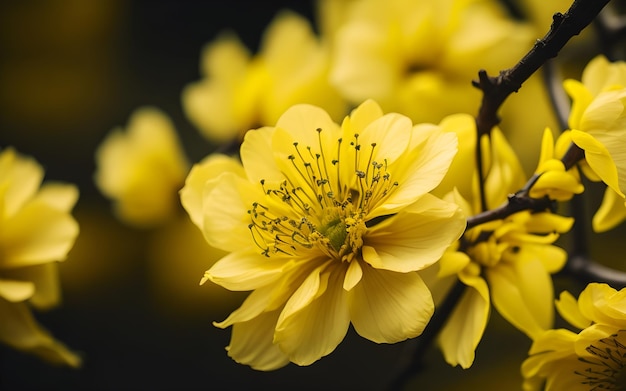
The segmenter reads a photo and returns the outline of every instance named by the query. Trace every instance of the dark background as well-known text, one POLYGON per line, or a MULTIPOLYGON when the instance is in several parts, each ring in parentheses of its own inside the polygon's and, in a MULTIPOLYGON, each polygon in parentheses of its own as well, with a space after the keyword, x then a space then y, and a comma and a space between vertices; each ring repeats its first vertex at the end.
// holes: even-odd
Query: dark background
MULTIPOLYGON (((201 48, 225 28, 233 29, 254 52, 261 34, 278 9, 288 7, 312 19, 315 11, 313 1, 288 1, 54 0, 46 1, 0 2, 0 147, 14 146, 19 152, 33 156, 46 168, 46 178, 76 183, 82 194, 74 212, 82 231, 67 261, 60 265, 64 301, 53 311, 35 313, 41 324, 71 348, 84 354, 84 368, 75 370, 51 366, 31 356, 0 346, 0 389, 110 390, 263 389, 383 389, 410 354, 412 342, 381 346, 357 336, 352 330, 335 352, 308 367, 289 366, 271 373, 258 372, 228 359, 225 350, 231 331, 214 328, 210 322, 223 319, 238 306, 244 296, 196 284, 211 262, 203 261, 199 247, 176 248, 173 238, 181 235, 202 247, 202 238, 198 232, 188 231, 183 221, 161 229, 136 229, 119 222, 112 216, 109 202, 93 186, 94 150, 111 129, 125 125, 134 108, 148 104, 161 108, 172 117, 191 162, 196 162, 214 149, 184 117, 179 99, 183 86, 200 78, 198 66, 201 48)), ((468 372, 446 365, 439 351, 431 349, 426 370, 412 385, 421 390, 520 389, 519 365, 526 356, 529 341, 494 314, 486 337, 478 348, 476 365, 468 372)))

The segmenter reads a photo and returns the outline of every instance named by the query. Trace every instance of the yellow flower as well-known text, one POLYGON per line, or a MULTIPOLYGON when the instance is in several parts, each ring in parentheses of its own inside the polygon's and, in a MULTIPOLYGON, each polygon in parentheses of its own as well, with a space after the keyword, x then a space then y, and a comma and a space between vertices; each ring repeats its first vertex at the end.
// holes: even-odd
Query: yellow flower
POLYGON ((51 362, 76 367, 80 366, 81 359, 36 323, 30 308, 48 309, 59 302, 59 291, 56 261, 63 261, 72 247, 79 231, 78 225, 69 212, 78 199, 78 190, 74 185, 54 183, 41 184, 44 174, 42 168, 34 159, 19 155, 13 148, 5 148, 0 154, 0 317, 0 342, 21 350, 37 355, 51 362))
POLYGON ((605 389, 610 390, 623 390, 626 386, 626 373, 623 368, 626 364, 626 311, 624 304, 626 297, 626 289, 618 291, 603 283, 591 283, 582 291, 577 301, 569 292, 563 292, 557 302, 557 307, 561 315, 573 326, 582 330, 578 334, 566 329, 547 330, 534 340, 527 358, 522 365, 525 391, 541 390, 545 381, 545 391, 576 391, 605 389))
POLYGON ((466 0, 445 0, 441 1, 419 0, 366 0, 354 2, 348 12, 343 27, 338 29, 331 79, 345 96, 354 103, 369 98, 377 99, 385 110, 402 112, 416 122, 439 122, 444 116, 459 112, 476 113, 480 100, 480 92, 471 86, 470 81, 477 78, 477 72, 482 69, 495 73, 514 64, 532 44, 532 30, 509 19, 495 2, 466 0))
POLYGON ((95 182, 102 193, 113 200, 115 211, 118 217, 127 223, 143 226, 159 224, 173 217, 180 208, 177 192, 181 188, 188 170, 189 164, 181 147, 172 123, 166 115, 157 109, 146 107, 137 110, 130 119, 126 133, 121 129, 114 129, 101 144, 96 151, 97 170, 95 174, 95 182))
POLYGON ((216 327, 233 327, 228 353, 234 360, 260 370, 271 370, 292 362, 305 366, 332 352, 344 337, 351 323, 361 336, 378 343, 393 343, 420 335, 433 313, 433 302, 430 292, 417 272, 434 264, 464 230, 465 220, 457 206, 428 194, 443 178, 456 151, 457 140, 454 134, 444 133, 435 125, 413 125, 409 119, 399 114, 385 114, 374 101, 365 101, 338 125, 320 108, 309 105, 297 105, 287 110, 274 127, 267 127, 248 132, 241 147, 242 165, 222 156, 212 157, 193 169, 181 193, 182 202, 194 222, 202 229, 210 245, 231 252, 207 271, 202 281, 210 280, 231 290, 253 291, 240 308, 216 327))
POLYGON ((287 108, 296 103, 307 103, 322 106, 336 119, 345 114, 346 106, 343 100, 327 80, 330 61, 327 47, 316 38, 305 18, 294 13, 285 11, 277 16, 264 35, 259 53, 253 57, 234 34, 224 34, 204 49, 201 66, 204 78, 187 86, 182 93, 183 106, 189 119, 197 126, 208 139, 219 142, 231 140, 242 136, 245 131, 259 124, 274 123, 287 108))
POLYGON ((566 171, 561 159, 565 154, 571 143, 571 139, 569 131, 563 132, 557 140, 556 145, 554 145, 553 136, 550 129, 546 128, 543 135, 541 153, 538 166, 535 172, 539 177, 530 189, 529 195, 534 198, 541 198, 546 196, 553 200, 562 201, 567 201, 571 199, 574 194, 579 194, 584 191, 584 187, 580 181, 580 177, 576 169, 570 169, 566 171))
MULTIPOLYGON (((564 83, 564 87, 573 100, 572 109, 569 119, 572 141, 585 152, 585 160, 588 166, 583 165, 583 171, 591 180, 602 180, 608 187, 607 192, 615 194, 606 195, 600 213, 593 217, 593 226, 595 231, 606 231, 622 221, 605 212, 618 208, 617 202, 623 210, 626 188, 626 113, 624 109, 626 101, 626 63, 622 62, 609 63, 604 57, 598 56, 591 61, 584 70, 581 81, 568 79, 564 83)), ((626 218, 626 212, 621 211, 620 215, 626 218)))
MULTIPOLYGON (((528 335, 535 335, 552 325, 553 317, 552 301, 553 289, 550 274, 559 271, 566 261, 566 254, 564 250, 551 245, 561 233, 570 229, 573 220, 546 212, 534 213, 522 211, 501 220, 496 220, 468 229, 460 240, 445 253, 440 262, 439 281, 428 281, 435 290, 451 278, 458 278, 467 288, 439 335, 439 343, 446 361, 452 366, 471 367, 475 357, 475 351, 481 339, 489 318, 491 303, 507 321, 528 335)), ((484 167, 486 171, 485 184, 487 207, 494 208, 506 203, 508 195, 520 189, 525 182, 522 169, 513 151, 497 127, 489 139, 483 138, 484 167)), ((465 181, 468 177, 473 179, 473 186, 468 200, 456 189, 446 197, 460 205, 466 215, 471 216, 482 211, 477 185, 474 156, 468 152, 457 156, 464 161, 454 161, 444 183, 454 184, 455 180, 465 181)), ((470 115, 459 115, 442 120, 443 125, 454 124, 454 128, 443 127, 448 131, 460 128, 459 136, 466 134, 475 138, 475 122, 470 115)), ((437 188, 437 194, 453 189, 437 188)), ((466 143, 468 139, 460 138, 460 144, 466 143)))

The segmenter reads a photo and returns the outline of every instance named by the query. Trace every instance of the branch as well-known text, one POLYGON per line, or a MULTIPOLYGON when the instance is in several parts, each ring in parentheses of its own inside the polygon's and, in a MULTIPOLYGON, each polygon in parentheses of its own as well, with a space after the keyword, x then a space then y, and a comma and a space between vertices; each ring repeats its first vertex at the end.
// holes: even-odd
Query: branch
POLYGON ((553 15, 553 22, 549 31, 543 38, 538 40, 527 54, 515 65, 511 68, 503 71, 496 77, 488 76, 486 70, 480 70, 478 74, 478 81, 472 81, 473 85, 483 91, 482 101, 476 121, 479 141, 481 136, 490 134, 491 129, 499 123, 500 119, 497 113, 501 105, 510 94, 518 91, 522 84, 548 60, 556 56, 559 52, 572 37, 579 34, 585 27, 589 25, 610 0, 576 0, 565 14, 557 13, 553 15))

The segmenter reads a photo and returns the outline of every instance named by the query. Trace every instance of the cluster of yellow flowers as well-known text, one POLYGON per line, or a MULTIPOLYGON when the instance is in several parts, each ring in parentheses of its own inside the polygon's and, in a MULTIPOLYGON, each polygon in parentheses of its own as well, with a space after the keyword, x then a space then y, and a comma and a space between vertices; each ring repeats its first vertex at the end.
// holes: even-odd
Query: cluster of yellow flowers
MULTIPOLYGON (((233 33, 222 35, 204 49, 201 64, 203 78, 184 87, 181 100, 188 117, 211 142, 238 144, 235 153, 213 153, 191 167, 167 115, 154 108, 142 108, 132 115, 127 131, 114 130, 97 150, 95 180, 102 193, 113 200, 118 218, 140 226, 160 224, 174 216, 181 205, 211 247, 229 253, 208 268, 200 283, 209 281, 234 291, 251 291, 240 307, 214 326, 233 329, 227 355, 258 370, 273 370, 289 364, 308 365, 333 352, 352 325, 360 336, 377 343, 393 343, 420 336, 456 285, 464 288, 436 336, 445 359, 451 366, 471 367, 493 309, 534 342, 522 369, 526 389, 600 389, 623 386, 626 351, 625 293, 601 284, 589 284, 577 301, 567 292, 555 304, 562 317, 583 331, 552 330, 555 323, 553 275, 565 267, 569 254, 554 243, 574 225, 574 219, 557 213, 556 205, 584 192, 583 178, 607 184, 604 199, 592 221, 597 232, 613 229, 626 218, 626 64, 597 56, 586 67, 580 79, 562 83, 572 102, 568 128, 555 139, 555 117, 541 80, 534 76, 502 109, 503 123, 485 136, 477 137, 476 120, 481 94, 470 82, 481 68, 493 73, 515 64, 531 47, 541 25, 537 19, 568 4, 559 2, 550 11, 533 1, 522 2, 528 21, 514 20, 496 0, 360 0, 319 2, 319 37, 307 20, 291 12, 280 13, 265 33, 258 53, 251 54, 233 33), (514 197, 547 201, 540 207, 506 211, 514 197), (574 165, 564 158, 576 148, 582 152, 574 165)), ((78 366, 79 359, 32 323, 25 302, 44 307, 54 301, 51 262, 63 259, 79 230, 68 213, 77 196, 75 188, 59 185, 38 190, 41 168, 7 148, 0 156, 0 193, 3 209, 0 237, 0 310, 6 318, 29 325, 29 337, 16 332, 13 323, 0 324, 0 341, 78 366)))

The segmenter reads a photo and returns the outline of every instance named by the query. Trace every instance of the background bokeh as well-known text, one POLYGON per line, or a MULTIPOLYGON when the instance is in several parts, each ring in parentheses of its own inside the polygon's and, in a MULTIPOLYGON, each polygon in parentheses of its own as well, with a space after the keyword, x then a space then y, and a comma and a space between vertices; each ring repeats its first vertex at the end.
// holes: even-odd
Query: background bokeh
MULTIPOLYGON (((33 357, 0 346, 0 389, 94 390, 291 389, 384 389, 411 354, 412 341, 393 345, 378 345, 357 336, 352 329, 336 351, 308 368, 292 365, 271 373, 256 372, 229 359, 224 350, 231 332, 214 328, 210 322, 224 319, 245 297, 211 285, 197 286, 202 274, 219 255, 208 253, 200 232, 189 224, 181 208, 180 219, 162 228, 140 229, 123 224, 113 217, 109 203, 93 186, 94 150, 113 127, 125 126, 133 109, 146 105, 159 107, 172 117, 189 158, 195 163, 215 148, 203 139, 184 116, 180 101, 181 88, 200 77, 198 67, 201 48, 225 28, 234 29, 253 51, 259 43, 260 34, 278 10, 287 7, 313 19, 313 1, 271 1, 81 0, 44 0, 21 2, 0 2, 0 147, 13 146, 21 153, 34 156, 46 169, 46 178, 76 183, 82 193, 74 212, 82 230, 67 261, 59 265, 64 299, 58 308, 36 315, 45 328, 84 357, 84 368, 75 370, 50 366, 33 357)), ((431 348, 424 373, 411 384, 421 390, 520 389, 519 365, 531 343, 494 313, 484 340, 480 343, 474 367, 469 372, 447 366, 438 350, 431 348)))

